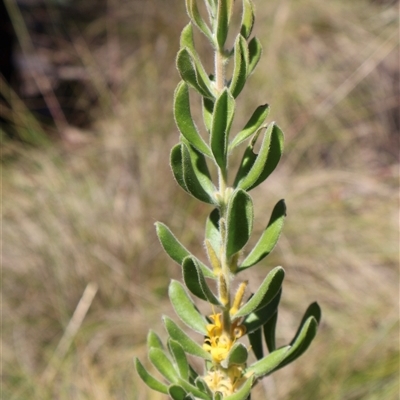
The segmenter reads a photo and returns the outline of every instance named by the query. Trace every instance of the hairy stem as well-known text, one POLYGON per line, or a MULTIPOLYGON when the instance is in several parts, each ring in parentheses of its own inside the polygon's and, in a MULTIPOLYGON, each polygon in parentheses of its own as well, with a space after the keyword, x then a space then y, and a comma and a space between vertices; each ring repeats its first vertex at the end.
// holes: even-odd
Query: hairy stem
MULTIPOLYGON (((226 256, 226 226, 222 230, 220 226, 221 239, 223 246, 220 257, 222 272, 224 277, 226 292, 223 297, 226 297, 227 303, 222 311, 222 315, 224 332, 230 337, 231 324, 229 311, 231 306, 230 289, 230 272, 229 263, 226 256)), ((225 67, 223 50, 217 49, 215 52, 215 74, 216 90, 220 93, 225 89, 225 67)), ((219 191, 222 201, 220 208, 220 218, 224 221, 226 221, 226 207, 228 200, 226 195, 227 189, 227 168, 224 170, 218 167, 219 187, 219 191)))

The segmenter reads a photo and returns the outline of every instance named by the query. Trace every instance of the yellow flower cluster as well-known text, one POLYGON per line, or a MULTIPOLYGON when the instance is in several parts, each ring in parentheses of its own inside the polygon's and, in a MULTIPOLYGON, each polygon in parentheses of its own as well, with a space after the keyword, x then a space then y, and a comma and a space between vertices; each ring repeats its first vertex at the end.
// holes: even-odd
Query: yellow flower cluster
POLYGON ((244 326, 240 324, 240 319, 233 321, 231 328, 229 333, 224 332, 221 313, 214 313, 208 317, 214 322, 206 326, 207 336, 202 347, 211 354, 213 365, 204 378, 210 389, 214 392, 220 391, 225 396, 234 393, 242 384, 246 379, 243 373, 245 365, 232 365, 227 368, 222 367, 221 362, 225 360, 229 352, 236 340, 244 335, 246 330, 244 326))

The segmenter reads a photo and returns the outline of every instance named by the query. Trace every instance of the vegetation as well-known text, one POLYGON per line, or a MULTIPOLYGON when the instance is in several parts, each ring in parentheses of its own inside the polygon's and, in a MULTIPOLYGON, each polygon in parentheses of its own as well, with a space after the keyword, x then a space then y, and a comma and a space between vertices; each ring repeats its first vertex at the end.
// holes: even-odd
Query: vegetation
MULTIPOLYGON (((164 0, 134 1, 118 5, 120 24, 116 36, 121 49, 120 82, 111 107, 100 106, 86 109, 94 122, 86 130, 68 131, 58 140, 36 147, 3 138, 2 195, 3 218, 2 231, 2 329, 3 397, 9 399, 161 399, 165 396, 148 390, 133 371, 133 355, 146 359, 146 335, 149 328, 163 333, 160 313, 174 316, 166 295, 170 277, 180 278, 180 271, 162 254, 152 221, 172 221, 171 228, 199 258, 204 253, 200 241, 208 208, 179 192, 167 166, 169 148, 175 143, 177 134, 172 115, 170 96, 179 80, 174 63, 181 28, 187 23, 183 1, 175 0, 166 8, 164 0), (129 21, 135 19, 134 32, 129 21)), ((266 186, 253 193, 257 214, 268 216, 276 198, 285 198, 290 213, 278 245, 268 259, 268 266, 284 265, 287 272, 279 319, 278 344, 288 343, 302 315, 304 305, 317 299, 325 312, 318 336, 303 358, 268 378, 255 389, 254 398, 351 400, 396 399, 399 393, 398 370, 398 185, 397 71, 397 7, 384 2, 334 0, 328 4, 313 0, 257 2, 256 34, 264 46, 264 55, 245 89, 243 107, 238 108, 237 125, 239 130, 255 107, 267 100, 272 106, 270 120, 277 120, 284 131, 286 147, 284 158, 266 186)), ((89 44, 103 22, 99 19, 87 24, 81 35, 89 44)), ((33 116, 13 105, 20 121, 29 121, 33 116)), ((20 130, 35 126, 37 136, 48 130, 39 124, 21 125, 20 130)), ((266 275, 265 267, 257 266, 251 272, 261 279, 266 275)), ((256 238, 265 226, 261 220, 254 227, 256 238)), ((98 93, 107 96, 109 87, 97 85, 98 93)), ((78 58, 86 69, 92 65, 82 55, 78 58)), ((101 57, 96 66, 101 73, 103 66, 101 57)), ((96 56, 97 48, 87 48, 96 56)), ((192 113, 200 115, 200 107, 192 113)))

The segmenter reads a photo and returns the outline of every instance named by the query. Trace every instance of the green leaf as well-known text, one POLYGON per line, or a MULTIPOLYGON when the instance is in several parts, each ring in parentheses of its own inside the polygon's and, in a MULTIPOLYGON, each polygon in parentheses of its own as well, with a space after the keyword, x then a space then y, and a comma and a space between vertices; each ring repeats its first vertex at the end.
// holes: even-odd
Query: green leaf
POLYGON ((182 78, 186 83, 192 87, 204 97, 214 98, 213 91, 211 88, 211 83, 200 62, 196 62, 195 58, 190 52, 188 48, 183 48, 178 52, 177 59, 177 68, 182 78))
POLYGON ((151 347, 162 349, 160 350, 164 349, 164 347, 161 340, 157 334, 152 330, 150 330, 147 336, 147 344, 148 348, 153 348, 151 347))
POLYGON ((293 342, 292 340, 292 345, 289 351, 286 356, 282 361, 275 369, 275 370, 279 369, 292 362, 303 354, 307 349, 316 335, 318 327, 318 323, 314 316, 310 316, 301 327, 301 330, 293 342))
POLYGON ((210 214, 207 219, 206 223, 205 234, 205 238, 209 240, 216 254, 220 254, 221 244, 221 237, 219 229, 219 222, 220 218, 219 209, 215 208, 210 214))
POLYGON ((272 251, 276 244, 279 238, 283 225, 286 214, 286 206, 284 200, 280 200, 275 206, 273 210, 269 221, 267 226, 256 245, 242 263, 238 269, 240 271, 250 267, 256 264, 266 257, 272 251))
POLYGON ((248 332, 248 336, 250 344, 255 356, 256 356, 257 360, 259 360, 264 357, 263 356, 262 335, 261 327, 251 332, 248 332))
POLYGON ((176 181, 186 192, 190 194, 190 193, 187 188, 184 180, 183 171, 183 163, 182 148, 182 144, 176 144, 172 149, 170 155, 170 164, 174 177, 176 181))
POLYGON ((252 152, 258 136, 257 133, 246 150, 234 182, 234 186, 248 191, 259 185, 261 183, 271 174, 276 167, 280 159, 283 149, 283 135, 280 129, 274 123, 270 123, 266 129, 259 153, 257 155, 252 152))
MULTIPOLYGON (((266 162, 263 167, 262 171, 259 177, 256 181, 248 190, 253 189, 267 179, 270 174, 274 171, 279 162, 283 152, 284 138, 283 133, 277 125, 273 124, 273 129, 271 134, 270 145, 268 156, 266 162)), ((259 154, 255 163, 254 168, 257 168, 259 154)))
POLYGON ((195 384, 198 389, 204 393, 209 394, 207 395, 212 396, 212 393, 206 382, 200 377, 199 377, 195 379, 195 384))
POLYGON ((199 200, 211 204, 215 204, 216 202, 214 195, 217 190, 212 182, 211 178, 204 155, 191 146, 183 143, 181 148, 182 150, 183 172, 183 178, 189 193, 199 200))
POLYGON ((174 321, 167 317, 164 317, 164 323, 166 327, 167 331, 171 338, 179 342, 181 346, 182 346, 186 353, 202 358, 206 360, 211 360, 210 354, 204 350, 201 346, 187 335, 182 329, 178 327, 174 321))
POLYGON ((260 41, 255 37, 253 37, 248 44, 249 58, 248 77, 252 74, 260 59, 262 54, 262 46, 260 41))
POLYGON ((321 310, 317 302, 312 302, 309 306, 305 312, 301 321, 298 329, 295 335, 290 344, 292 347, 290 354, 288 354, 288 360, 285 360, 285 365, 293 361, 301 355, 308 347, 314 337, 316 333, 317 327, 320 321, 321 317, 321 310), (309 319, 314 318, 314 321, 309 319), (300 337, 301 335, 303 338, 302 340, 300 337))
POLYGON ((146 370, 141 363, 138 358, 135 358, 135 366, 139 376, 144 382, 148 386, 152 389, 159 392, 166 394, 168 394, 168 390, 167 386, 159 381, 150 374, 146 370))
POLYGON ((213 400, 223 400, 223 396, 221 392, 215 392, 214 395, 213 400))
POLYGON ((247 333, 250 333, 267 324, 277 311, 279 304, 282 291, 283 290, 279 290, 277 294, 272 301, 262 308, 247 315, 243 323, 245 325, 247 333))
POLYGON ((273 371, 285 358, 290 350, 290 346, 286 346, 279 349, 273 352, 264 358, 256 362, 246 369, 246 373, 254 373, 255 377, 259 378, 267 375, 273 371))
POLYGON ((251 234, 253 225, 253 205, 251 197, 243 190, 239 189, 234 191, 229 201, 227 209, 227 220, 226 255, 228 259, 243 248, 247 242, 251 234))
POLYGON ((181 378, 185 380, 189 380, 189 365, 184 351, 180 343, 170 338, 168 341, 169 348, 170 352, 174 359, 176 364, 177 370, 181 378))
POLYGON ((193 27, 191 22, 189 22, 183 29, 181 33, 180 40, 180 48, 187 48, 192 54, 196 54, 196 51, 194 43, 193 34, 193 27))
POLYGON ((202 99, 202 106, 203 118, 204 124, 208 132, 209 134, 211 130, 212 121, 212 117, 214 108, 214 101, 208 98, 204 97, 202 99))
POLYGON ((188 85, 186 83, 181 81, 177 86, 174 97, 174 113, 175 121, 181 134, 186 138, 191 145, 201 152, 210 157, 212 157, 211 151, 200 135, 194 122, 191 115, 189 93, 188 85))
POLYGON ((193 37, 193 28, 190 22, 183 30, 181 35, 180 42, 180 49, 186 48, 191 58, 192 63, 196 76, 197 83, 207 92, 213 93, 213 90, 211 86, 210 78, 206 72, 198 54, 195 47, 193 37))
POLYGON ((223 368, 227 368, 232 365, 237 364, 242 364, 246 363, 248 356, 248 352, 246 346, 243 344, 238 342, 233 345, 228 354, 226 358, 220 363, 223 368))
POLYGON ((233 97, 235 98, 239 95, 243 88, 245 84, 247 78, 247 74, 248 62, 249 62, 247 45, 246 41, 243 36, 239 35, 238 36, 235 42, 234 51, 234 68, 231 82, 229 86, 230 91, 233 97))
POLYGON ((173 384, 175 385, 171 385, 168 389, 168 393, 171 397, 174 400, 185 400, 187 393, 181 386, 177 385, 173 384))
POLYGON ((169 382, 173 383, 177 383, 179 377, 171 361, 164 352, 163 350, 156 348, 150 348, 149 351, 149 359, 157 369, 169 382))
POLYGON ((192 366, 189 363, 189 382, 194 383, 197 378, 199 377, 198 373, 194 370, 192 366))
POLYGON ((184 282, 188 289, 196 296, 203 300, 215 305, 221 306, 219 301, 208 286, 204 276, 198 264, 198 263, 194 257, 186 257, 183 262, 182 266, 184 282))
POLYGON ((254 22, 254 6, 252 0, 243 0, 243 10, 242 17, 240 34, 247 40, 250 36, 253 28, 254 22))
POLYGON ((276 347, 276 328, 278 316, 278 311, 277 309, 270 319, 264 324, 263 328, 264 338, 268 348, 269 352, 271 352, 275 351, 276 347))
POLYGON ((234 115, 235 105, 235 101, 227 88, 225 88, 216 101, 213 116, 210 136, 211 149, 217 164, 224 172, 226 169, 227 146, 229 134, 234 115))
MULTIPOLYGON (((176 262, 181 265, 185 257, 190 256, 194 257, 177 239, 166 225, 160 222, 156 222, 156 232, 162 246, 168 255, 176 262)), ((196 259, 205 277, 214 279, 216 278, 211 270, 198 260, 196 259)))
POLYGON ((210 400, 212 399, 211 396, 206 393, 203 392, 196 387, 197 386, 192 385, 188 382, 182 379, 180 379, 179 382, 180 385, 189 393, 194 396, 198 399, 210 400))
POLYGON ((223 398, 225 400, 247 400, 249 396, 250 392, 255 380, 254 376, 251 376, 241 387, 237 392, 231 395, 229 395, 223 398))
POLYGON ((291 341, 291 345, 293 345, 297 339, 301 332, 302 328, 305 323, 311 316, 314 317, 318 324, 320 323, 321 317, 321 311, 320 307, 317 302, 312 302, 309 306, 305 312, 301 321, 298 329, 295 335, 293 340, 291 341))
POLYGON ((200 14, 198 9, 196 0, 186 0, 186 4, 187 12, 189 16, 193 22, 204 34, 210 41, 212 44, 213 42, 212 33, 207 25, 204 21, 200 14))
POLYGON ((218 3, 217 15, 216 24, 216 39, 217 45, 219 50, 224 50, 225 42, 228 34, 230 15, 232 8, 232 4, 233 0, 219 0, 218 3))
POLYGON ((273 300, 278 293, 280 289, 285 275, 284 271, 282 267, 276 267, 269 273, 262 283, 259 288, 250 300, 241 307, 231 318, 234 319, 246 316, 253 312, 266 306, 269 302, 273 300))
POLYGON ((254 112, 245 126, 237 135, 232 141, 229 147, 229 151, 233 150, 234 148, 247 139, 257 131, 262 125, 269 114, 270 108, 268 104, 265 104, 258 107, 254 112))
POLYGON ((182 285, 179 281, 172 280, 169 286, 169 297, 176 313, 185 324, 192 329, 204 335, 207 335, 206 326, 207 323, 203 317, 198 311, 182 285))

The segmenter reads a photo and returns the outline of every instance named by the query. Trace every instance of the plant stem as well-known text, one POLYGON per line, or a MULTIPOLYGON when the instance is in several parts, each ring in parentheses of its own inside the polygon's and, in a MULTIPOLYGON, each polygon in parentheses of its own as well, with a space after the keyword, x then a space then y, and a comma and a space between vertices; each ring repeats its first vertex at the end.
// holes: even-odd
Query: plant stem
MULTIPOLYGON (((220 259, 222 271, 226 285, 227 303, 222 311, 223 327, 225 333, 230 337, 231 323, 229 311, 231 306, 230 289, 230 273, 229 264, 226 255, 226 226, 223 230, 220 229, 223 246, 220 259)), ((216 49, 215 54, 215 79, 217 92, 220 93, 225 89, 225 67, 223 50, 219 49, 216 49)), ((222 201, 220 208, 220 218, 226 222, 226 211, 228 200, 226 195, 227 189, 227 178, 226 174, 227 168, 224 170, 218 167, 219 187, 219 191, 222 201)))

